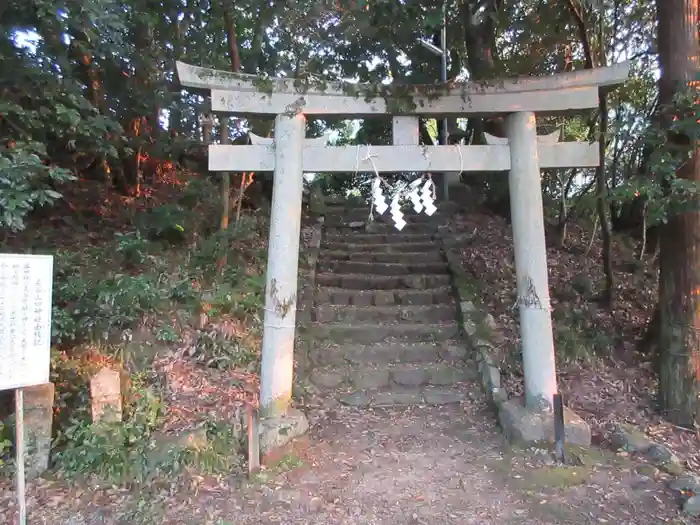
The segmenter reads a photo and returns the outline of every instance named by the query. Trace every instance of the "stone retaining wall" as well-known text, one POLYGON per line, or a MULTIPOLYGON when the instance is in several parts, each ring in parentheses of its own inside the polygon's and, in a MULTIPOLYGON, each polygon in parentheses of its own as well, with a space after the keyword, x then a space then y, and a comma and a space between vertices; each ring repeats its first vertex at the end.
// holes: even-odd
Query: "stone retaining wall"
POLYGON ((311 329, 314 295, 316 284, 316 270, 322 238, 324 220, 323 216, 312 217, 312 222, 302 228, 302 233, 298 277, 298 292, 296 326, 297 330, 295 349, 295 380, 306 376, 310 366, 309 353, 313 343, 311 329))
POLYGON ((494 340, 498 328, 493 317, 485 312, 479 301, 478 297, 466 278, 460 264, 460 254, 457 248, 458 244, 466 240, 463 236, 452 235, 445 226, 439 229, 443 246, 443 250, 452 278, 453 291, 458 302, 458 308, 459 320, 469 348, 476 360, 478 367, 480 383, 494 409, 498 410, 501 404, 507 400, 508 396, 502 385, 498 357, 494 340))

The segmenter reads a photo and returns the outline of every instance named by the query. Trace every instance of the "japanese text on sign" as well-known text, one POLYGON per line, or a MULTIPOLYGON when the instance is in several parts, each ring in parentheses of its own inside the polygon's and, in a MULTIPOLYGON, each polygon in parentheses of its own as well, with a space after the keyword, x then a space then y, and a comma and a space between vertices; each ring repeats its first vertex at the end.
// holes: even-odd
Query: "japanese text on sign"
POLYGON ((52 256, 32 255, 0 254, 0 390, 13 389, 45 383, 49 382, 53 260, 52 256))

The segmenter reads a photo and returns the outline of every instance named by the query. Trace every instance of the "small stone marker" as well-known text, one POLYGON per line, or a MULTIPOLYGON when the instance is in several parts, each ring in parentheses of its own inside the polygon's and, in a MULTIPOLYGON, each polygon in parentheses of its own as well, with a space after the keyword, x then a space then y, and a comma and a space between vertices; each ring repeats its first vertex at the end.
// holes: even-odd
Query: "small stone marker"
POLYGON ((553 395, 554 425, 555 447, 556 458, 559 463, 563 464, 565 460, 564 442, 565 438, 565 426, 564 422, 563 401, 562 396, 559 392, 553 395))
POLYGON ((121 377, 118 371, 105 367, 90 379, 91 406, 93 423, 105 422, 112 423, 122 421, 121 377))
POLYGON ((52 382, 40 385, 24 388, 24 437, 26 449, 25 463, 26 475, 28 479, 36 478, 48 469, 52 438, 53 409, 54 401, 54 386, 52 382))
POLYGON ((260 471, 260 421, 259 412, 256 407, 248 406, 247 412, 248 420, 248 459, 249 477, 251 477, 255 474, 260 471))

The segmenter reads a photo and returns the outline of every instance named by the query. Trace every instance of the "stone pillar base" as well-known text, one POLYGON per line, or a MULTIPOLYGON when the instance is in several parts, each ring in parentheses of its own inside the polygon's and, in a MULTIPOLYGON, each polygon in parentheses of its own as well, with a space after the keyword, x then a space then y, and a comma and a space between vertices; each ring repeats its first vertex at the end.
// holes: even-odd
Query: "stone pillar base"
POLYGON ((309 428, 309 424, 305 415, 302 411, 294 409, 289 409, 285 415, 261 419, 259 435, 260 437, 260 452, 262 456, 266 456, 283 447, 296 438, 305 434, 309 428))
MULTIPOLYGON (((534 411, 526 407, 523 398, 513 398, 499 404, 499 421, 505 435, 510 442, 519 444, 535 442, 554 442, 554 424, 553 413, 548 411, 542 412, 534 411)), ((589 425, 571 410, 565 407, 564 412, 565 434, 565 442, 584 447, 589 447, 591 443, 591 433, 589 425)))

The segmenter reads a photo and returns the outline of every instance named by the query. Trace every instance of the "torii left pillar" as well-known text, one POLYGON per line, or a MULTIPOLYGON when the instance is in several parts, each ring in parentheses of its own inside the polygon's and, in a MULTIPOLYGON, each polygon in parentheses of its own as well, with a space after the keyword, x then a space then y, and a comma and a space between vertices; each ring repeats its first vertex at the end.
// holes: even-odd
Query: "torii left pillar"
POLYGON ((265 294, 264 328, 262 342, 261 384, 260 389, 260 413, 263 418, 273 418, 286 415, 291 402, 293 381, 295 329, 297 302, 297 279, 302 207, 303 173, 303 149, 306 119, 303 114, 290 115, 280 115, 276 117, 274 137, 275 161, 265 294))

